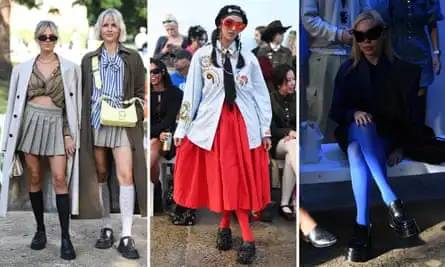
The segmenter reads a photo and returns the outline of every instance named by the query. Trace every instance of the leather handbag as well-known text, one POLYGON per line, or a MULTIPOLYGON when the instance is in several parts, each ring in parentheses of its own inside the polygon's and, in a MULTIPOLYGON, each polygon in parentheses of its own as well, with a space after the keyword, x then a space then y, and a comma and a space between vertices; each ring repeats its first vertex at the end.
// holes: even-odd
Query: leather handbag
POLYGON ((135 127, 137 123, 136 102, 143 106, 141 99, 135 97, 131 99, 126 101, 122 101, 122 105, 128 105, 124 108, 115 108, 108 104, 107 99, 110 99, 106 96, 102 96, 101 107, 100 119, 100 123, 105 126, 128 127, 135 127))
POLYGON ((23 172, 23 167, 22 163, 18 154, 14 154, 13 160, 12 162, 12 166, 11 177, 17 177, 22 176, 23 172))

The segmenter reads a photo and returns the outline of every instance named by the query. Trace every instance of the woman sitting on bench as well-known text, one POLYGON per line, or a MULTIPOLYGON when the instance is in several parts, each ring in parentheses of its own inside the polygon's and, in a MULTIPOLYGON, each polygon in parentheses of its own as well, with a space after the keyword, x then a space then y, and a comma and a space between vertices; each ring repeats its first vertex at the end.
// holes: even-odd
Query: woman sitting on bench
POLYGON ((368 260, 370 248, 371 225, 369 219, 369 192, 371 178, 375 181, 385 203, 389 209, 389 225, 402 238, 412 237, 420 232, 414 219, 408 215, 402 203, 393 191, 387 180, 387 160, 390 165, 398 164, 403 156, 403 143, 406 126, 417 121, 414 110, 418 85, 420 77, 420 68, 395 58, 391 45, 390 31, 376 11, 372 10, 363 13, 356 19, 353 29, 353 58, 345 62, 339 70, 336 78, 333 101, 329 116, 339 124, 335 134, 339 144, 348 157, 353 191, 357 209, 356 223, 353 235, 346 252, 346 260, 355 262, 368 260))

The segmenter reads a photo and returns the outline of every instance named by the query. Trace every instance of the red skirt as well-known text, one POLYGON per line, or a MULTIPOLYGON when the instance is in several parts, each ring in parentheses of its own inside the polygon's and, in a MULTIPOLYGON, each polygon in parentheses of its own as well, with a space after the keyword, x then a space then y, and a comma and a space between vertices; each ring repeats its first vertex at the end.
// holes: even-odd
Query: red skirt
POLYGON ((270 201, 270 184, 268 162, 268 154, 262 146, 254 149, 249 148, 247 129, 241 113, 235 104, 233 111, 229 110, 228 105, 224 103, 220 119, 211 151, 204 150, 191 142, 188 138, 184 138, 181 146, 177 148, 176 160, 174 172, 174 199, 177 204, 186 207, 195 209, 205 207, 215 212, 238 210, 246 210, 261 211, 270 201))

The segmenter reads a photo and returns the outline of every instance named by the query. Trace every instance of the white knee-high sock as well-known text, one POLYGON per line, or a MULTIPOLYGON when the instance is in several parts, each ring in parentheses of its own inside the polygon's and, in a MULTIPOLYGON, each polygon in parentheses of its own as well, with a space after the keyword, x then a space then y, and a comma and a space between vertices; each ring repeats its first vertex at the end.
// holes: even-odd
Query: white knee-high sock
POLYGON ((108 228, 112 229, 112 223, 110 215, 110 195, 108 185, 107 183, 99 183, 99 189, 100 201, 102 209, 102 213, 103 225, 104 228, 108 228))
MULTIPOLYGON (((282 185, 282 192, 281 205, 289 205, 289 203, 296 181, 296 175, 294 172, 290 161, 290 157, 286 156, 285 165, 283 172, 282 185)), ((292 212, 291 208, 290 210, 289 208, 289 212, 292 212)))
POLYGON ((120 188, 120 199, 119 197, 120 205, 120 209, 122 228, 122 237, 129 236, 131 236, 131 232, 134 212, 135 196, 134 185, 121 185, 120 188))

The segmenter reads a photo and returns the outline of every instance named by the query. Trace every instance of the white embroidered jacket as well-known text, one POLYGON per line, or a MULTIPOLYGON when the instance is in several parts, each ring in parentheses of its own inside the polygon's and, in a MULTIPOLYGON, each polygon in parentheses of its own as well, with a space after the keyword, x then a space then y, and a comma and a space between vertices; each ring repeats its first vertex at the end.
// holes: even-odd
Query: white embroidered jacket
MULTIPOLYGON (((210 151, 212 147, 220 117, 225 97, 223 74, 223 65, 221 53, 217 48, 217 60, 220 68, 215 67, 211 62, 212 45, 207 45, 198 50, 194 55, 192 59, 184 91, 184 95, 180 113, 178 125, 174 135, 177 138, 184 138, 186 135, 191 142, 204 149, 210 151)), ((237 96, 235 101, 244 119, 246 125, 249 144, 250 149, 256 148, 261 145, 262 138, 271 136, 270 128, 272 113, 269 93, 260 68, 258 61, 254 55, 246 49, 242 48, 240 52, 236 50, 235 43, 232 43, 228 50, 231 55, 231 61, 234 74, 237 96), (245 62, 245 66, 241 69, 237 69, 236 65, 239 53, 243 55, 245 62)), ((216 47, 221 47, 219 41, 216 47)), ((226 138, 233 138, 229 136, 226 138)))

